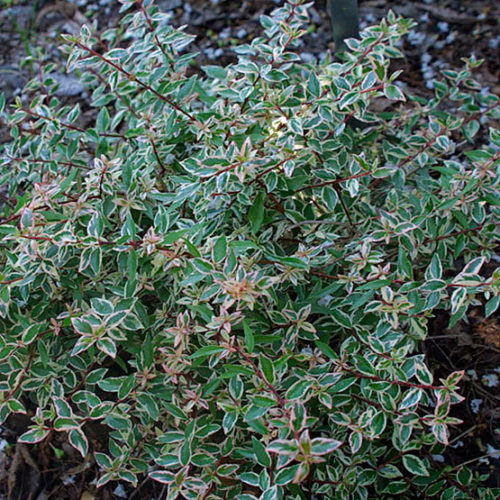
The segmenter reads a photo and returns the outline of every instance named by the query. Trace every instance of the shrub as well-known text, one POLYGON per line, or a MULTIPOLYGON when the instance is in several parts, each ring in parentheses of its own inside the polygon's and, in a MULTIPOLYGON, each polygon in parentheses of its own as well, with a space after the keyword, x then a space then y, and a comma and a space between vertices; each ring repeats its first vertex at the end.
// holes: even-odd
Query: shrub
POLYGON ((307 22, 307 5, 298 0, 261 19, 265 34, 237 48, 238 62, 227 67, 206 66, 205 77, 188 73, 195 54, 183 51, 193 37, 173 28, 150 2, 123 1, 122 11, 136 7, 123 18, 124 31, 110 29, 97 40, 85 26, 79 38, 67 37, 69 71, 79 70, 92 94, 96 120, 53 97, 54 81, 33 80, 25 90, 35 95, 29 106, 18 100, 11 116, 2 111, 13 139, 3 147, 1 182, 15 203, 3 206, 0 302, 1 420, 14 413, 26 413, 33 423, 18 440, 25 443, 51 442, 61 432, 86 460, 95 459, 98 488, 115 479, 135 484, 146 477, 168 485, 168 498, 297 498, 313 494, 328 498, 413 498, 441 494, 441 498, 494 498, 496 493, 481 486, 484 479, 465 467, 439 466, 431 458, 448 443, 449 427, 460 423, 449 411, 462 398, 458 392, 462 371, 436 381, 418 348, 434 315, 448 310, 451 325, 464 318, 468 307, 485 303, 486 315, 493 314, 499 303, 500 271, 484 278, 480 268, 494 253, 498 208, 499 131, 486 125, 498 117, 499 98, 481 89, 470 73, 480 62, 469 59, 463 72, 445 71, 432 100, 406 96, 390 69, 390 60, 401 55, 397 45, 412 23, 390 14, 380 25, 363 30, 360 40, 349 40, 344 62, 302 63, 293 49, 307 22), (346 124, 353 118, 370 124, 361 130, 346 124))

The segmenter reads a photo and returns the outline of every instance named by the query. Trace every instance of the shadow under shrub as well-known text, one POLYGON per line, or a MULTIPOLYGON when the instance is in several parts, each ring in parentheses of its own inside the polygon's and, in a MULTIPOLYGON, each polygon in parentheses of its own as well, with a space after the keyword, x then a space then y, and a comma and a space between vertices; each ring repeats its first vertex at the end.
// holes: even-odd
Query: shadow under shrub
POLYGON ((67 36, 69 71, 79 70, 99 113, 91 128, 83 125, 79 106, 63 106, 52 96, 55 83, 49 78, 32 80, 25 90, 35 96, 28 107, 19 100, 8 115, 0 98, 0 111, 10 127, 12 139, 1 151, 1 183, 12 202, 3 205, 0 301, 0 416, 3 421, 12 413, 28 413, 33 425, 19 438, 22 443, 41 443, 62 432, 83 457, 95 459, 97 487, 117 479, 135 485, 147 476, 168 486, 168 498, 298 498, 313 494, 327 498, 410 498, 439 495, 443 498, 495 498, 498 492, 481 487, 482 478, 465 467, 442 466, 432 459, 447 446, 449 427, 460 423, 448 413, 459 400, 460 371, 435 381, 418 349, 434 310, 449 310, 452 324, 463 318, 469 306, 485 304, 486 316, 494 313, 499 303, 500 271, 484 278, 480 268, 494 253, 498 215, 499 131, 487 124, 499 118, 499 98, 481 89, 470 74, 479 63, 471 58, 462 72, 445 71, 431 101, 406 96, 389 69, 390 59, 401 56, 397 45, 412 23, 390 14, 381 25, 365 29, 360 40, 348 40, 344 62, 302 63, 292 48, 307 26, 307 5, 297 0, 262 18, 263 36, 236 48, 239 63, 227 67, 205 66, 205 77, 185 75, 194 55, 185 50, 192 37, 167 25, 169 19, 148 2, 125 1, 124 33, 112 29, 96 39, 85 26, 78 39, 67 36), (99 452, 88 438, 88 430, 95 422, 108 428, 99 452), (361 131, 345 125, 353 118, 371 124, 361 131))

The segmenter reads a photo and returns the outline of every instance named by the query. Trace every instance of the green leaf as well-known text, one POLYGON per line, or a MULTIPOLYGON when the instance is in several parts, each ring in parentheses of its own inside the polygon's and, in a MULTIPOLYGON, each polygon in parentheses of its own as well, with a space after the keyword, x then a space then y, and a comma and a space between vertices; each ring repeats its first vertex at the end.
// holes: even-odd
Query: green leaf
POLYGON ((87 438, 84 433, 79 427, 70 431, 68 437, 70 444, 79 451, 83 458, 85 458, 88 452, 88 442, 87 438))
POLYGON ((253 435, 252 440, 253 451, 256 457, 257 462, 264 467, 271 467, 271 458, 264 445, 257 439, 253 435))
POLYGON ((384 86, 384 94, 389 100, 393 100, 406 101, 406 98, 403 92, 395 85, 391 84, 384 86))
POLYGON ((149 477, 155 481, 159 482, 163 484, 169 484, 174 482, 176 477, 174 473, 167 471, 153 471, 148 474, 149 477))
POLYGON ((244 483, 257 487, 259 486, 259 477, 256 473, 250 472, 246 472, 239 475, 239 479, 244 483))
POLYGON ((282 469, 278 471, 275 477, 274 481, 276 485, 281 486, 288 484, 293 481, 294 477, 296 476, 299 465, 297 464, 282 469))
POLYGON ((188 440, 186 440, 180 449, 179 456, 180 463, 185 466, 189 464, 190 463, 191 455, 191 442, 188 440))
POLYGON ((470 275, 477 275, 480 269, 484 263, 485 261, 485 257, 478 257, 476 258, 471 260, 463 269, 460 274, 461 276, 470 275))
POLYGON ((406 469, 411 473, 418 476, 428 476, 429 473, 424 463, 421 459, 414 455, 410 454, 405 454, 403 457, 403 463, 406 469))
POLYGON ((250 327, 247 322, 243 319, 242 323, 244 331, 244 335, 245 343, 247 349, 250 354, 254 351, 255 341, 253 333, 250 327))
POLYGON ((308 84, 307 83, 307 88, 310 94, 314 97, 320 97, 321 93, 321 85, 314 71, 311 71, 309 75, 308 84))
POLYGON ((260 354, 259 357, 261 370, 265 377, 267 381, 271 384, 273 384, 275 379, 275 373, 274 366, 271 360, 262 354, 260 354))
POLYGON ((6 404, 8 409, 11 413, 17 413, 26 414, 26 410, 21 402, 15 399, 9 399, 6 404))
POLYGON ((426 272, 426 280, 440 280, 442 276, 443 272, 443 268, 439 257, 436 252, 432 257, 431 262, 426 272))
POLYGON ((336 323, 337 323, 341 326, 348 329, 352 328, 352 322, 350 316, 345 313, 341 310, 337 309, 331 310, 331 314, 336 323))
POLYGON ((53 426, 55 430, 60 431, 67 431, 72 429, 79 428, 79 424, 77 420, 71 418, 67 418, 59 417, 54 420, 54 422, 53 426))
POLYGON ((36 428, 27 431, 18 438, 18 442, 32 444, 42 441, 49 433, 49 429, 42 429, 36 428))
POLYGON ((91 305, 95 312, 101 315, 108 315, 112 313, 113 313, 114 309, 113 304, 108 300, 100 298, 92 298, 90 302, 91 302, 91 305))
POLYGON ((99 113, 98 114, 96 121, 96 125, 97 129, 99 132, 103 132, 107 131, 108 128, 110 123, 110 116, 108 111, 106 107, 102 107, 99 113))
POLYGON ((357 291, 375 290, 383 288, 384 286, 388 286, 392 284, 392 280, 382 279, 378 279, 380 280, 376 280, 368 282, 358 287, 357 286, 357 291))
POLYGON ((33 342, 41 331, 45 325, 35 324, 33 325, 32 325, 24 331, 22 338, 22 342, 26 345, 28 345, 33 342))
POLYGON ((172 231, 166 234, 162 242, 165 245, 173 244, 174 243, 180 239, 190 231, 187 229, 181 229, 183 230, 172 231))
POLYGON ((214 345, 209 345, 201 348, 194 353, 190 355, 190 359, 205 358, 215 354, 218 354, 225 351, 225 347, 214 345))
POLYGON ((227 242, 226 237, 223 235, 216 240, 213 251, 214 259, 216 263, 223 261, 227 254, 227 242))
POLYGON ((402 410, 414 407, 418 404, 423 394, 422 390, 418 388, 414 388, 409 390, 406 394, 404 398, 399 405, 398 409, 401 411, 402 410))
POLYGON ((286 399, 292 400, 295 399, 302 399, 309 388, 313 385, 314 381, 305 379, 307 380, 299 380, 292 385, 286 392, 286 399))
POLYGON ((201 68, 209 77, 214 79, 225 80, 227 77, 228 73, 228 69, 221 66, 211 65, 205 65, 207 66, 202 66, 201 68))
POLYGON ((317 341, 316 340, 316 345, 320 350, 327 358, 335 360, 338 359, 338 356, 332 348, 323 342, 317 341))
POLYGON ((135 377, 133 374, 124 378, 123 382, 122 382, 118 391, 118 397, 121 401, 128 397, 134 387, 135 383, 135 377))
POLYGON ((96 342, 97 348, 112 358, 115 358, 117 353, 117 349, 115 341, 109 338, 104 338, 100 339, 96 342))
POLYGON ((282 440, 275 440, 268 445, 267 450, 268 452, 275 453, 282 455, 295 456, 299 450, 298 445, 296 441, 282 440))
POLYGON ((250 222, 253 234, 256 234, 259 230, 262 225, 264 218, 264 201, 265 197, 264 193, 260 192, 255 198, 254 202, 248 213, 248 218, 250 222))
POLYGON ((225 434, 229 434, 234 427, 238 419, 238 413, 236 412, 228 412, 224 414, 222 425, 225 433, 225 434))
POLYGON ((332 453, 334 451, 344 444, 340 441, 328 438, 314 438, 311 442, 311 451, 312 455, 316 455, 320 456, 332 453))
POLYGON ((500 303, 500 295, 497 295, 486 302, 485 309, 485 318, 487 318, 493 314, 497 310, 500 303))

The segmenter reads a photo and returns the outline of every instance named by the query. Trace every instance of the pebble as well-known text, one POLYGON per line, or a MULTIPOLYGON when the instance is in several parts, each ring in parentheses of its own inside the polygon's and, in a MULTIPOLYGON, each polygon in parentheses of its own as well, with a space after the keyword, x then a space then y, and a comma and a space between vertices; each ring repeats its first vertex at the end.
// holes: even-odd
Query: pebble
MULTIPOLYGON (((63 24, 60 30, 62 33, 69 34, 77 36, 80 32, 80 28, 78 24, 70 21, 63 24)), ((55 39, 58 35, 58 33, 56 32, 54 36, 55 39)))
POLYGON ((241 39, 245 38, 248 34, 247 30, 243 29, 245 28, 240 28, 236 33, 236 37, 240 39, 241 39))
POLYGON ((328 294, 323 297, 322 297, 318 300, 318 304, 322 306, 328 306, 330 303, 334 298, 332 295, 328 295, 328 294))
POLYGON ((454 32, 450 32, 447 36, 446 39, 446 43, 449 44, 453 43, 455 40, 455 34, 454 32))
POLYGON ((365 17, 365 18, 367 22, 368 23, 372 24, 376 22, 376 17, 371 13, 367 13, 365 17))
MULTIPOLYGON (((5 20, 7 26, 4 27, 12 26, 14 19, 18 30, 22 31, 29 29, 33 13, 33 8, 30 6, 18 6, 13 6, 2 11, 0 9, 0 25, 3 25, 5 20)), ((2 26, 1 32, 4 28, 2 26)), ((1 0, 0 3, 1 6, 1 0)))
POLYGON ((313 24, 317 25, 321 25, 323 23, 323 19, 322 18, 319 14, 317 10, 313 7, 309 9, 310 18, 313 24))
POLYGON ((497 386, 499 381, 498 377, 494 372, 493 374, 489 374, 483 375, 482 379, 483 384, 487 386, 488 387, 495 387, 497 386))
POLYGON ((424 40, 425 40, 426 36, 426 34, 415 30, 410 30, 408 34, 408 39, 409 43, 415 46, 421 45, 424 40))
POLYGON ((116 487, 113 492, 114 495, 120 498, 127 498, 128 495, 127 494, 124 487, 120 482, 116 487))
POLYGON ((316 62, 316 59, 315 55, 309 52, 302 52, 300 55, 301 59, 306 63, 312 63, 316 62))
POLYGON ((0 92, 6 92, 7 97, 11 97, 20 93, 27 81, 27 77, 20 69, 13 66, 0 66, 0 92))
POLYGON ((231 34, 231 30, 229 27, 225 27, 218 35, 219 39, 224 40, 230 38, 231 34))
POLYGON ((59 83, 59 88, 55 91, 55 95, 59 97, 73 97, 82 94, 85 90, 84 86, 81 83, 77 78, 73 76, 56 73, 52 73, 48 75, 59 83))
POLYGON ((438 30, 442 33, 445 33, 449 31, 449 25, 447 22, 443 21, 437 23, 438 30))
POLYGON ((478 398, 479 399, 473 399, 470 401, 470 405, 471 409, 474 414, 478 414, 480 405, 483 403, 483 400, 478 398))
POLYGON ((495 50, 499 48, 500 44, 500 36, 496 36, 498 37, 492 38, 488 41, 488 46, 493 49, 495 50))
POLYGON ((220 57, 224 54, 224 50, 222 48, 218 48, 216 49, 212 47, 207 47, 204 51, 205 55, 210 59, 217 59, 220 57))
POLYGON ((182 0, 165 0, 161 1, 158 1, 157 4, 160 10, 165 12, 168 11, 174 10, 182 6, 183 3, 182 0))

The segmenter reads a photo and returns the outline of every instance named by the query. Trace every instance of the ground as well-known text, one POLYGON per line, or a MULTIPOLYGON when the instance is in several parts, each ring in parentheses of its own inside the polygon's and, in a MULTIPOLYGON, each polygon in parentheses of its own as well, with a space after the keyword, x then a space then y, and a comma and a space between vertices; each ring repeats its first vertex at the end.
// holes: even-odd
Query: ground
MULTIPOLYGON (((500 326, 498 318, 484 319, 482 306, 471 310, 466 321, 462 321, 451 330, 447 329, 447 318, 438 316, 432 323, 428 339, 421 345, 436 376, 444 376, 454 370, 466 370, 462 391, 466 400, 456 407, 455 415, 464 421, 452 437, 452 447, 435 459, 454 465, 470 460, 473 468, 489 475, 487 485, 500 487, 500 430, 499 426, 500 326)), ((425 0, 421 1, 360 0, 361 27, 378 22, 391 7, 399 14, 415 19, 417 24, 404 43, 405 57, 396 66, 403 71, 401 78, 410 92, 424 96, 432 95, 432 79, 443 69, 461 68, 461 58, 474 54, 485 61, 476 75, 481 84, 500 95, 500 31, 499 27, 500 5, 494 0, 425 0)), ((57 34, 63 32, 77 33, 82 22, 94 22, 98 31, 117 25, 119 3, 115 0, 75 0, 71 2, 34 0, 0 0, 0 92, 4 91, 10 100, 19 95, 24 84, 50 62, 55 62, 58 68, 51 75, 62 83, 57 95, 63 100, 88 102, 88 96, 76 77, 65 75, 62 57, 57 48, 57 34)), ((94 498, 86 482, 92 477, 78 461, 75 453, 62 442, 58 452, 42 448, 35 453, 24 446, 11 445, 28 424, 25 419, 15 419, 4 425, 0 442, 0 498, 25 499, 32 498, 35 490, 43 490, 43 495, 35 498, 81 498, 87 500, 94 498)), ((193 47, 200 52, 198 64, 225 64, 234 60, 232 45, 252 38, 259 30, 259 16, 270 12, 281 0, 156 0, 161 9, 172 13, 172 23, 177 26, 187 25, 187 31, 198 36, 193 47)), ((301 56, 305 62, 323 58, 332 48, 332 38, 324 0, 316 0, 311 10, 312 26, 301 48, 301 56)), ((99 498, 148 498, 154 494, 149 483, 132 493, 126 485, 114 484, 101 492, 99 498)), ((7 130, 0 124, 0 143, 8 139, 7 130)))

